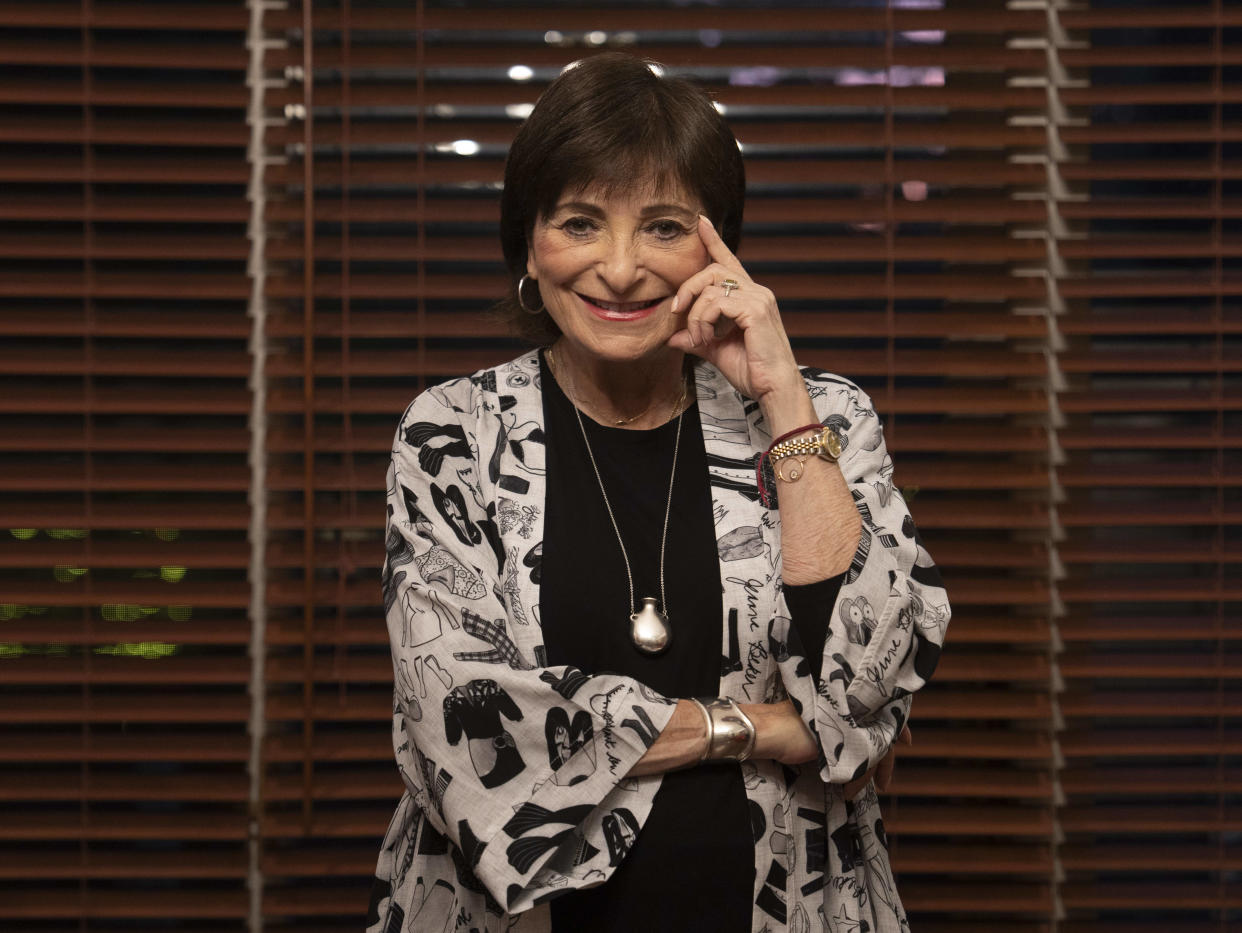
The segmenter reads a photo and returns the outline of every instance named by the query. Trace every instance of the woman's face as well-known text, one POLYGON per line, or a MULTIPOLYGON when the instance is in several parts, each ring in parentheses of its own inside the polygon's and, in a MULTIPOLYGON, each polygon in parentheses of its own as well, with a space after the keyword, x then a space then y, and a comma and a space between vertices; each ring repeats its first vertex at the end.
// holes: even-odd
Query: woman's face
POLYGON ((578 349, 603 360, 620 362, 643 359, 659 351, 684 321, 669 309, 679 285, 708 264, 709 257, 697 231, 697 218, 702 206, 679 188, 657 193, 656 185, 644 185, 606 198, 589 188, 563 194, 552 213, 536 221, 528 252, 527 273, 538 282, 543 303, 567 340, 578 349))

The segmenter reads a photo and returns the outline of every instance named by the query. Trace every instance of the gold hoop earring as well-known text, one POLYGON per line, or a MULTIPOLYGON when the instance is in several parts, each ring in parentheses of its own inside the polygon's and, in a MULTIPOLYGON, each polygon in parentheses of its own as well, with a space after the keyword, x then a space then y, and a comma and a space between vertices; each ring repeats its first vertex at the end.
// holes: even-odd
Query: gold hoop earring
POLYGON ((517 290, 517 297, 519 305, 524 312, 531 315, 536 315, 541 313, 545 310, 542 301, 537 308, 529 307, 523 297, 523 287, 528 282, 536 284, 538 291, 537 281, 529 277, 529 275, 523 275, 518 283, 517 290))

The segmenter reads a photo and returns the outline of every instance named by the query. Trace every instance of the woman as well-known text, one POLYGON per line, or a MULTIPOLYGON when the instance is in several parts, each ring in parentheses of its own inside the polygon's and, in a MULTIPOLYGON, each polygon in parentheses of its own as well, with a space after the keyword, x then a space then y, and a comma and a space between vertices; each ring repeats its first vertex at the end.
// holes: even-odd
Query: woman
POLYGON ((704 93, 623 54, 603 54, 568 68, 546 91, 510 149, 502 205, 502 241, 524 330, 545 349, 424 392, 401 418, 389 474, 385 599, 395 672, 394 747, 407 789, 382 847, 369 930, 771 930, 894 931, 908 928, 892 880, 874 788, 866 779, 903 729, 912 693, 932 674, 948 617, 946 598, 892 479, 880 426, 867 396, 846 379, 796 366, 773 296, 736 260, 745 180, 736 142, 704 93), (866 785, 850 801, 849 782, 866 785))

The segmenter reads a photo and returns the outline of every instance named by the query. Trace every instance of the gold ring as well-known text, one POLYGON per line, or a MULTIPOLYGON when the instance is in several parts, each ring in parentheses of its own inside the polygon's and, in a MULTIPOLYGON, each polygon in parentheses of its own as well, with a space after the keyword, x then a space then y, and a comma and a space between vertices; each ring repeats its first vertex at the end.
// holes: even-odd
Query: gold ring
POLYGON ((728 297, 732 291, 740 288, 739 284, 735 279, 730 278, 723 280, 720 286, 724 291, 725 297, 728 297))

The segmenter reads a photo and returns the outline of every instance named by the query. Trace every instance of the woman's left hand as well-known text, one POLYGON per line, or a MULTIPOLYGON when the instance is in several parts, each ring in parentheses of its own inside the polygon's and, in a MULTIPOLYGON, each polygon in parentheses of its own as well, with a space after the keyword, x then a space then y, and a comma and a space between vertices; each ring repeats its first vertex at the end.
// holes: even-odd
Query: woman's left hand
POLYGON ((718 368, 734 387, 744 395, 764 404, 770 393, 797 392, 804 385, 783 327, 774 293, 751 279, 740 262, 728 248, 706 217, 699 217, 698 233, 712 261, 680 286, 675 297, 674 312, 685 315, 685 328, 676 332, 667 342, 670 347, 702 357, 718 368), (722 285, 728 279, 738 285, 727 290, 722 285))
POLYGON ((874 780, 877 792, 886 792, 891 784, 894 771, 898 743, 908 746, 912 745, 912 734, 907 723, 902 729, 897 740, 889 749, 885 756, 877 766, 868 771, 861 777, 844 785, 844 795, 847 800, 853 800, 865 787, 870 781, 874 780))

